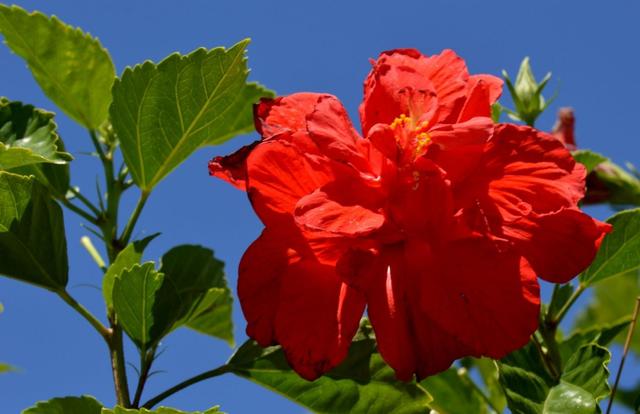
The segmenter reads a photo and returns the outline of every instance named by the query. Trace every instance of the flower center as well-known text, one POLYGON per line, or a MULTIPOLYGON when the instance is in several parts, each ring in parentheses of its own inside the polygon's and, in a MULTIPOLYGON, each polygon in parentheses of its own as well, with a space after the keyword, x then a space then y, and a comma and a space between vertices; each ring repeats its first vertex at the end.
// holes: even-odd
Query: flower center
POLYGON ((428 132, 429 122, 428 120, 418 122, 415 119, 404 114, 399 115, 401 116, 396 117, 390 125, 395 134, 395 139, 402 151, 404 161, 412 161, 418 156, 423 154, 425 149, 432 140, 428 132))

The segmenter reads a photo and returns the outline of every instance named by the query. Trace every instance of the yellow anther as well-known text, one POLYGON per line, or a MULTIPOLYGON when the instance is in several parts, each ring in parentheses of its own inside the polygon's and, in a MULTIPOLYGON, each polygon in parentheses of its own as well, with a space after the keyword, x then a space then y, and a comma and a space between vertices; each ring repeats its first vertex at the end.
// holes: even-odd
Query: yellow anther
POLYGON ((416 155, 420 153, 431 141, 431 139, 428 133, 424 132, 420 133, 416 136, 416 146, 415 153, 416 155))
POLYGON ((390 125, 391 130, 392 129, 396 129, 400 125, 404 126, 406 123, 410 121, 410 118, 405 115, 406 114, 402 114, 398 117, 396 117, 390 125))

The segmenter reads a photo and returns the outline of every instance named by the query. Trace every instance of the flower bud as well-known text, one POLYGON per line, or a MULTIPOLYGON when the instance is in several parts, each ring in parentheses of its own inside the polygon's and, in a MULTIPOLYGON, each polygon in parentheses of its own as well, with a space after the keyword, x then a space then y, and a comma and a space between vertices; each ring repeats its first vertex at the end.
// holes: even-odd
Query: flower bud
POLYGON ((548 106, 552 102, 553 98, 547 101, 541 93, 551 77, 551 72, 547 73, 540 83, 537 82, 530 65, 529 57, 525 57, 522 62, 514 85, 505 70, 503 70, 503 75, 515 106, 514 110, 505 109, 511 118, 517 121, 521 121, 532 127, 537 118, 548 106))

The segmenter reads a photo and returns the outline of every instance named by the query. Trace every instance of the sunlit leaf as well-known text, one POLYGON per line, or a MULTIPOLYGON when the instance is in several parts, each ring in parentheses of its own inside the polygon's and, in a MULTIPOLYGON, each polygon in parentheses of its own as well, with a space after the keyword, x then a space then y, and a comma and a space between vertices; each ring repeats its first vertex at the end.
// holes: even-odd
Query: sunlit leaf
POLYGON ((106 120, 111 99, 111 88, 115 79, 115 68, 107 52, 96 39, 78 29, 68 26, 55 17, 48 17, 39 12, 29 13, 17 6, 7 6, 0 4, 0 32, 4 35, 6 43, 12 51, 24 59, 36 80, 47 96, 72 118, 88 128, 96 129, 106 120))
POLYGON ((103 408, 101 414, 225 414, 220 411, 218 407, 214 407, 204 411, 183 411, 172 408, 164 407, 159 407, 155 409, 151 410, 143 408, 139 409, 129 409, 118 406, 112 409, 103 408))
POLYGON ((65 234, 62 211, 58 205, 53 201, 45 188, 34 179, 5 172, 0 172, 0 258, 0 274, 37 285, 52 290, 58 290, 67 286, 68 266, 65 234))
POLYGON ((572 152, 573 157, 576 161, 584 165, 588 172, 590 172, 601 163, 608 161, 608 159, 602 155, 592 151, 582 149, 572 152))
MULTIPOLYGON (((362 332, 355 339, 344 362, 336 368, 313 382, 302 379, 288 366, 281 347, 262 348, 253 341, 249 341, 242 345, 228 363, 228 370, 276 392, 316 413, 347 414, 374 413, 397 414, 423 414, 429 412, 430 396, 423 388, 414 382, 402 382, 397 380, 393 370, 387 366, 376 349, 375 340, 362 332)), ((367 324, 364 331, 371 330, 367 324)))
POLYGON ((119 253, 114 261, 108 268, 104 275, 102 289, 107 309, 111 310, 113 307, 112 295, 113 285, 116 277, 122 273, 126 269, 130 268, 134 265, 140 263, 144 250, 147 246, 160 233, 156 233, 141 240, 132 242, 119 253))
MULTIPOLYGON (((633 271, 624 275, 601 281, 591 289, 593 296, 589 304, 578 316, 576 320, 576 327, 583 329, 591 329, 601 325, 621 323, 628 321, 633 312, 636 299, 640 294, 640 283, 638 271, 633 271)), ((636 329, 631 341, 631 349, 635 352, 640 354, 640 330, 636 329)), ((626 334, 622 333, 616 336, 615 341, 620 344, 624 342, 626 334)))
POLYGON ((488 408, 482 396, 470 382, 471 381, 464 368, 451 368, 445 371, 427 378, 420 382, 420 385, 424 387, 433 399, 428 405, 440 414, 446 414, 469 413, 479 414, 488 413, 488 408))
POLYGON ((554 380, 546 371, 542 360, 536 348, 531 343, 523 348, 509 355, 499 363, 500 371, 500 379, 506 392, 509 409, 515 414, 555 414, 559 413, 574 414, 594 414, 599 412, 598 401, 608 396, 609 392, 608 380, 609 373, 607 368, 610 358, 610 354, 608 350, 594 343, 585 345, 577 349, 564 365, 564 369, 558 380, 554 380))
POLYGON ((125 70, 122 76, 114 85, 113 94, 114 100, 110 110, 113 126, 119 137, 124 157, 135 183, 144 190, 150 190, 198 148, 207 145, 219 144, 239 134, 253 131, 252 106, 261 96, 271 96, 270 92, 258 85, 246 83, 248 70, 246 65, 245 50, 249 40, 245 40, 230 48, 199 49, 187 55, 173 54, 158 64, 148 62, 125 70))
POLYGON ((54 114, 17 102, 10 102, 0 98, 0 170, 7 170, 28 165, 43 163, 64 164, 72 159, 71 155, 58 149, 60 140, 56 131, 57 127, 53 119, 54 114))
POLYGON ((48 401, 39 402, 34 406, 24 410, 21 414, 101 414, 102 404, 94 398, 90 396, 84 396, 80 397, 73 397, 55 398, 48 401))
POLYGON ((613 231, 605 237, 599 250, 593 262, 580 276, 580 282, 588 286, 605 279, 621 275, 635 270, 640 269, 640 227, 640 209, 634 209, 621 212, 611 217, 607 222, 613 225, 613 231))

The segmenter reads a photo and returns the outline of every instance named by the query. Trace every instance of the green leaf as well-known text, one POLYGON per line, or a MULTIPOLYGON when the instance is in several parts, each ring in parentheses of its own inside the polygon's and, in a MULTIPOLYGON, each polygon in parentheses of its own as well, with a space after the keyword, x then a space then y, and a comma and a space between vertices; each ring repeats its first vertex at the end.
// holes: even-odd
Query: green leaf
POLYGON ((451 368, 445 371, 427 378, 421 381, 419 384, 427 390, 433 399, 428 405, 440 414, 450 414, 467 413, 482 414, 488 412, 488 408, 484 400, 475 387, 470 383, 471 379, 467 375, 466 369, 462 368, 451 368))
POLYGON ((419 385, 414 382, 403 382, 396 379, 393 370, 385 364, 380 355, 376 350, 375 340, 365 333, 371 328, 365 324, 364 329, 355 339, 344 362, 333 370, 313 382, 306 381, 300 377, 288 366, 281 347, 262 348, 253 341, 248 341, 240 347, 228 363, 228 370, 280 394, 316 413, 329 413, 333 414, 348 413, 423 414, 428 412, 429 394, 419 385))
POLYGON ((65 234, 62 211, 58 205, 53 201, 45 188, 32 178, 0 171, 0 258, 0 274, 37 285, 52 290, 60 290, 66 286, 68 277, 68 266, 65 234))
POLYGON ((3 373, 15 371, 15 368, 9 364, 3 363, 0 362, 0 373, 3 373))
POLYGON ((503 412, 507 405, 506 397, 499 380, 499 370, 496 361, 488 358, 480 358, 478 359, 473 359, 473 366, 475 366, 483 380, 485 387, 488 392, 488 398, 492 405, 499 413, 503 412))
MULTIPOLYGON (((593 287, 592 292, 592 299, 588 306, 580 313, 576 319, 576 327, 584 329, 592 329, 601 325, 611 324, 626 323, 630 318, 633 312, 636 299, 640 294, 640 282, 637 270, 615 278, 604 280, 593 287)), ((631 341, 631 349, 640 355, 640 330, 636 329, 631 341)), ((621 333, 615 337, 615 342, 620 344, 624 343, 625 335, 621 333)))
POLYGON ((162 289, 165 275, 155 270, 153 262, 148 262, 141 265, 135 264, 131 268, 125 269, 116 277, 113 286, 113 306, 119 321, 128 335, 139 348, 143 352, 154 347, 169 331, 175 320, 173 306, 178 300, 176 290, 162 289))
POLYGON ((173 248, 163 256, 160 270, 155 270, 154 264, 150 262, 140 265, 132 262, 139 260, 141 253, 136 253, 148 243, 149 238, 143 241, 136 249, 135 245, 125 252, 121 260, 116 259, 113 271, 115 275, 112 288, 112 300, 113 308, 125 331, 142 351, 153 348, 161 339, 172 331, 182 326, 187 326, 206 334, 224 339, 232 346, 233 342, 231 311, 232 298, 223 273, 223 263, 214 258, 212 251, 200 246, 184 245, 173 248))
POLYGON ((72 118, 88 128, 96 129, 106 120, 111 99, 111 88, 115 79, 115 68, 108 53, 96 39, 63 23, 56 17, 48 17, 39 12, 28 13, 18 6, 6 6, 0 4, 0 32, 4 35, 6 44, 18 55, 25 60, 34 77, 47 96, 72 118))
POLYGON ((239 134, 253 131, 252 104, 262 96, 271 96, 271 92, 256 84, 246 84, 247 72, 245 50, 249 40, 245 40, 228 49, 217 48, 209 50, 198 49, 187 55, 173 54, 158 64, 146 62, 133 68, 127 68, 113 87, 113 103, 110 110, 113 126, 119 137, 125 161, 136 184, 145 191, 149 191, 198 148, 207 145, 219 144, 239 134))
POLYGON ((611 324, 602 324, 593 326, 587 329, 580 329, 576 330, 567 338, 559 344, 559 350, 562 360, 566 362, 574 352, 582 346, 591 343, 595 343, 605 347, 615 339, 618 335, 626 330, 631 320, 630 316, 621 319, 615 323, 611 324))
POLYGON ((160 234, 156 233, 141 240, 132 242, 116 256, 116 258, 106 271, 103 280, 102 290, 106 305, 109 311, 113 309, 112 291, 115 279, 126 269, 130 268, 136 264, 140 264, 144 250, 151 241, 160 234))
POLYGON ((225 414, 220 411, 218 406, 209 409, 204 411, 188 412, 166 407, 159 407, 153 410, 149 410, 144 408, 138 409, 128 409, 118 406, 114 407, 116 408, 111 409, 103 408, 101 414, 225 414))
POLYGON ((224 263, 216 259, 212 250, 200 246, 190 245, 181 245, 172 249, 163 256, 160 270, 171 283, 179 298, 179 303, 175 304, 174 308, 177 312, 177 320, 172 329, 185 325, 202 333, 223 339, 232 347, 234 346, 232 317, 232 306, 233 300, 224 275, 224 263))
POLYGON ((546 313, 548 315, 558 315, 559 311, 563 308, 568 301, 572 295, 574 291, 574 287, 570 284, 563 284, 565 285, 556 284, 554 287, 553 294, 546 313))
POLYGON ((580 276, 580 282, 585 285, 591 285, 599 281, 624 274, 635 270, 640 269, 640 242, 640 209, 634 209, 621 212, 613 216, 606 221, 613 226, 613 231, 605 237, 599 250, 593 262, 580 276))
POLYGON ((607 381, 609 374, 607 367, 611 356, 607 349, 593 343, 581 347, 571 355, 564 367, 564 371, 557 381, 553 380, 546 371, 537 349, 530 343, 523 348, 509 355, 499 363, 502 384, 506 392, 509 409, 515 414, 594 414, 600 411, 597 402, 609 395, 609 389, 607 381))
POLYGON ((57 126, 53 120, 54 114, 37 109, 30 105, 24 105, 19 102, 10 102, 0 98, 0 170, 6 170, 32 164, 45 163, 64 164, 72 159, 70 154, 58 150, 60 139, 56 132, 57 126))
POLYGON ((582 164, 586 167, 588 173, 594 170, 594 168, 603 163, 609 161, 606 157, 590 150, 586 150, 580 149, 571 153, 576 161, 582 164))
POLYGON ((84 396, 80 397, 73 397, 55 398, 48 401, 39 402, 34 406, 24 410, 21 414, 101 414, 102 404, 94 398, 90 396, 84 396))

